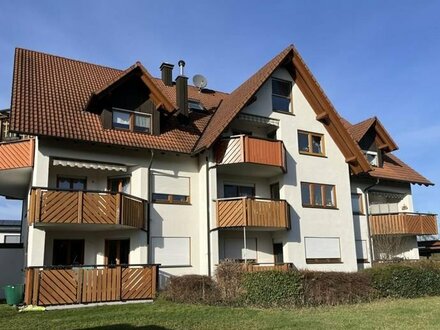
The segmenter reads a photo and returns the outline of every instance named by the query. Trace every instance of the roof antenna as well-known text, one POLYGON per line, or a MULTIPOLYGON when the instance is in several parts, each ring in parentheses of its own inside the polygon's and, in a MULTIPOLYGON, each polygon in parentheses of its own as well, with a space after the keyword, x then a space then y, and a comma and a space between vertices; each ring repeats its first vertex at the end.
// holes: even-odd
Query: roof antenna
POLYGON ((196 74, 193 78, 193 82, 194 86, 198 87, 200 92, 206 87, 208 82, 207 81, 206 77, 202 76, 204 75, 196 74))

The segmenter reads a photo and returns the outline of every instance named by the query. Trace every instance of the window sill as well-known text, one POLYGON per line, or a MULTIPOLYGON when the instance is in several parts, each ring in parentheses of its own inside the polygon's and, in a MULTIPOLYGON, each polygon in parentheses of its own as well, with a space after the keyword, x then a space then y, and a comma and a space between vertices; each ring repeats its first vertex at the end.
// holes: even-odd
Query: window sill
POLYGON ((323 158, 329 158, 324 154, 313 153, 309 152, 299 151, 299 154, 309 156, 313 156, 323 158))
POLYGON ((294 116, 296 115, 294 113, 289 111, 290 112, 279 110, 272 110, 273 112, 287 115, 294 116))
POLYGON ((332 207, 328 206, 326 207, 327 206, 322 206, 308 205, 304 205, 303 203, 302 207, 306 208, 319 209, 324 209, 335 210, 339 210, 336 206, 332 207))
POLYGON ((306 259, 306 264, 341 264, 343 263, 340 258, 324 258, 320 259, 317 258, 313 259, 306 259))

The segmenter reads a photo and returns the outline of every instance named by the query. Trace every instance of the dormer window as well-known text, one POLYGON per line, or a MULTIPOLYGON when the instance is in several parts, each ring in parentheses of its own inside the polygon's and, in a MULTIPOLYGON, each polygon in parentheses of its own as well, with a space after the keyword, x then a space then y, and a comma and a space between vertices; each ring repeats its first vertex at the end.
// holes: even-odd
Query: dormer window
POLYGON ((151 115, 138 112, 128 111, 120 109, 115 109, 114 107, 112 117, 113 128, 118 129, 128 130, 136 132, 151 133, 151 115))
POLYGON ((202 112, 206 110, 205 109, 201 104, 199 101, 193 100, 188 100, 188 109, 191 111, 198 111, 202 112))
POLYGON ((371 165, 377 167, 379 166, 379 162, 378 153, 373 151, 364 151, 364 153, 367 159, 370 164, 371 165))

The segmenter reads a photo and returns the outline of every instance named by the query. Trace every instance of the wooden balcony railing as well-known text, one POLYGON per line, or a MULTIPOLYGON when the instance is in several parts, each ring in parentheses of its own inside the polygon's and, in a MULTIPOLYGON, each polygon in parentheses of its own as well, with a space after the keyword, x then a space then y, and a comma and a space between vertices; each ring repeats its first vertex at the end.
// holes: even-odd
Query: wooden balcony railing
POLYGON ((31 167, 33 166, 34 150, 34 139, 28 139, 26 140, 20 140, 0 143, 0 170, 16 169, 20 168, 31 167))
POLYGON ((215 150, 216 162, 219 164, 250 163, 280 167, 284 172, 286 169, 285 153, 283 141, 271 140, 242 135, 239 135, 220 141, 215 150))
POLYGON ((433 214, 411 213, 392 213, 388 214, 377 214, 369 216, 371 235, 438 235, 437 216, 433 214))
POLYGON ((217 207, 217 225, 219 228, 236 227, 255 227, 276 228, 289 229, 290 227, 289 207, 287 202, 283 200, 274 200, 245 197, 221 199, 216 201, 217 207))
POLYGON ((156 295, 158 265, 129 265, 101 266, 91 265, 93 266, 69 267, 31 267, 26 269, 25 288, 25 298, 24 300, 26 305, 38 305, 43 306, 120 301, 150 299, 154 299, 156 295))
POLYGON ((276 270, 281 271, 288 271, 288 270, 293 268, 293 264, 289 263, 275 264, 267 265, 269 264, 258 264, 247 263, 243 264, 244 269, 249 272, 268 271, 276 270))
POLYGON ((129 226, 142 229, 146 229, 146 207, 147 201, 124 193, 120 193, 93 191, 70 191, 53 189, 37 188, 32 188, 30 198, 30 205, 28 215, 28 220, 29 224, 37 223, 54 224, 109 224, 129 226))

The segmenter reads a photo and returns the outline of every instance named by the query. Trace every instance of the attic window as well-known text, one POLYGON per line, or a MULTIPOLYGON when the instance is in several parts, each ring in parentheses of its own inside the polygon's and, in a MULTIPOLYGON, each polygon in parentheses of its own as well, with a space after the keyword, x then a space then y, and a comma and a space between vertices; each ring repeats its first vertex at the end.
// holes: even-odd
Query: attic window
POLYGON ((272 81, 272 111, 291 112, 291 101, 292 85, 290 81, 283 80, 274 78, 272 81))
POLYGON ((118 129, 134 131, 136 132, 151 133, 151 115, 146 114, 137 112, 123 110, 114 108, 112 112, 112 118, 113 128, 118 129))
POLYGON ((379 166, 379 162, 378 153, 373 151, 364 151, 364 153, 367 159, 370 164, 371 165, 377 167, 379 166))
POLYGON ((188 109, 192 111, 205 111, 205 109, 201 104, 199 101, 193 100, 188 100, 188 109))

